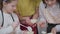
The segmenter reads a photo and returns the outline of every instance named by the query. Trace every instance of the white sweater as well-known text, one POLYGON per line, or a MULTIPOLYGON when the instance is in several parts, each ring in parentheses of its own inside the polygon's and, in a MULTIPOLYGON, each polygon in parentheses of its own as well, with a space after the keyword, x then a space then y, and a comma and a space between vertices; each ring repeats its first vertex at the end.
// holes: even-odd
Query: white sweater
MULTIPOLYGON (((9 16, 11 15, 3 12, 4 18, 4 25, 3 26, 0 30, 0 34, 8 34, 12 32, 13 32, 13 27, 11 26, 13 22, 14 23, 11 16, 9 16)), ((19 21, 17 15, 13 13, 12 12, 13 19, 14 17, 15 22, 18 21, 19 21)), ((21 32, 20 27, 19 25, 16 29, 16 34, 17 34, 18 31, 20 33, 21 32)), ((0 26, 2 23, 2 15, 0 10, 0 26)))

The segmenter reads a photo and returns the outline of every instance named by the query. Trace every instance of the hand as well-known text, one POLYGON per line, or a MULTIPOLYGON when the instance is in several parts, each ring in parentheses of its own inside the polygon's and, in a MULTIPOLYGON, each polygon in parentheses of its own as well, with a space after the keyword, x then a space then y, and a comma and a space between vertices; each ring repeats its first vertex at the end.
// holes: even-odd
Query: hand
POLYGON ((37 26, 36 22, 35 24, 33 24, 32 28, 36 27, 37 26))
POLYGON ((19 22, 14 22, 12 25, 13 28, 15 29, 19 24, 19 22))
POLYGON ((54 34, 56 34, 56 30, 55 27, 51 29, 51 33, 54 34))
POLYGON ((31 26, 34 24, 32 22, 31 24, 31 19, 30 18, 26 18, 26 23, 31 26))
POLYGON ((40 22, 39 24, 41 28, 44 28, 45 27, 45 23, 44 22, 40 22))

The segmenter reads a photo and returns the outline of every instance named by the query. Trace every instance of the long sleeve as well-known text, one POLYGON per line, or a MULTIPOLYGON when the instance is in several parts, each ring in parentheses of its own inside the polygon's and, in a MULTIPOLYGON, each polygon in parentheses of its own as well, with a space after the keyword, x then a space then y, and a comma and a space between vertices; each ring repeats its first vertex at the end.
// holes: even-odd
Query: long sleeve
POLYGON ((44 5, 42 1, 39 6, 39 21, 46 21, 42 12, 44 8, 44 5))
POLYGON ((20 28, 20 24, 15 30, 15 33, 18 34, 23 34, 23 32, 20 28))
MULTIPOLYGON (((20 22, 18 26, 17 26, 15 30, 15 34, 23 34, 23 32, 20 28, 20 22)), ((13 14, 13 16, 15 20, 16 23, 18 21, 19 22, 18 16, 15 14, 13 14)))

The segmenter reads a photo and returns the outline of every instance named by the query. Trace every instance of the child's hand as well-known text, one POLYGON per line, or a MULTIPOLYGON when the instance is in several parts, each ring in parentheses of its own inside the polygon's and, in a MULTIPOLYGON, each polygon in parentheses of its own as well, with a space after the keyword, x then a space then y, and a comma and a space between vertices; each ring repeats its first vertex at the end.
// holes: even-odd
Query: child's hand
POLYGON ((32 22, 31 24, 31 19, 30 18, 26 18, 26 23, 31 26, 34 24, 32 22))
POLYGON ((35 28, 37 26, 36 22, 32 27, 33 28, 35 28))
POLYGON ((40 22, 39 24, 41 28, 44 28, 45 27, 45 23, 44 22, 40 22))
POLYGON ((12 25, 13 28, 15 29, 19 24, 19 22, 14 22, 12 25))
POLYGON ((56 34, 56 30, 55 27, 51 29, 51 33, 54 34, 56 34))

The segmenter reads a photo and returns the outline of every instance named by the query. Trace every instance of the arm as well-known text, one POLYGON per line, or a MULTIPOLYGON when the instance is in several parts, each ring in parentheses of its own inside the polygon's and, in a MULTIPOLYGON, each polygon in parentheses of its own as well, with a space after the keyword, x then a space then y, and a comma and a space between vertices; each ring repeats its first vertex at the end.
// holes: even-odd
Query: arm
POLYGON ((42 11, 44 10, 42 9, 45 9, 43 2, 41 2, 39 6, 39 21, 42 22, 46 22, 46 20, 44 16, 42 11))
POLYGON ((20 30, 20 26, 18 26, 15 31, 15 34, 27 34, 28 31, 24 31, 20 30))
POLYGON ((38 12, 39 10, 39 2, 40 4, 41 0, 34 0, 35 2, 35 14, 33 15, 33 19, 37 19, 39 14, 38 12))
POLYGON ((4 34, 11 33, 13 31, 13 27, 12 26, 8 26, 10 27, 0 29, 0 34, 4 34))
POLYGON ((35 14, 34 14, 32 19, 37 19, 39 14, 38 11, 39 11, 39 7, 35 8, 35 14))
POLYGON ((8 25, 10 26, 3 28, 3 26, 0 30, 0 34, 8 34, 13 32, 14 30, 18 25, 18 24, 19 23, 15 22, 13 23, 11 24, 13 25, 8 25))
POLYGON ((42 12, 43 10, 44 8, 45 10, 44 5, 42 1, 39 6, 39 16, 38 23, 40 26, 41 27, 45 27, 46 20, 42 12))

